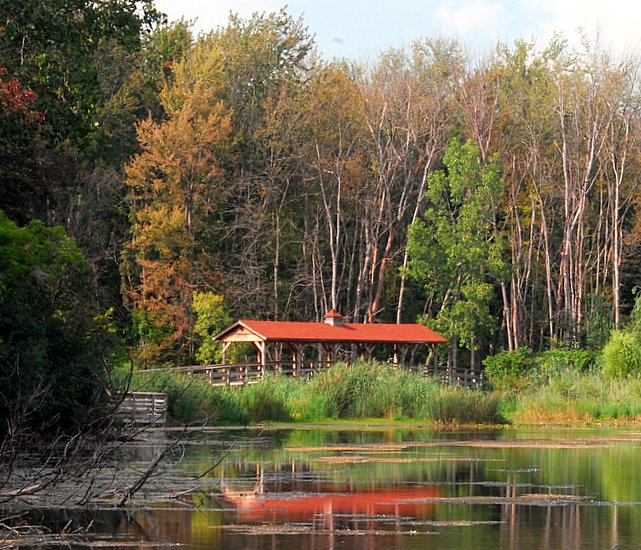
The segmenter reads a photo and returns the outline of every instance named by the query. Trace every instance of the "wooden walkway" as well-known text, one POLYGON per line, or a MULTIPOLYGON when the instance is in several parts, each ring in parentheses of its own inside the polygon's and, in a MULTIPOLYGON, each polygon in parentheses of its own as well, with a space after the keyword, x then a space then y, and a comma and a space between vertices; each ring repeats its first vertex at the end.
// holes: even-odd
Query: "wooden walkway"
POLYGON ((266 373, 281 374, 294 377, 310 378, 316 374, 327 370, 327 366, 310 363, 296 368, 289 363, 268 362, 266 371, 262 365, 257 363, 241 363, 214 365, 204 365, 177 367, 170 369, 174 372, 179 372, 193 376, 205 377, 213 386, 235 386, 255 383, 264 377, 266 373))
MULTIPOLYGON (((265 371, 260 363, 242 363, 211 365, 200 365, 171 368, 172 372, 179 372, 192 376, 205 377, 213 386, 239 386, 256 383, 263 378, 266 374, 277 373, 293 377, 310 378, 317 374, 328 370, 327 364, 309 363, 296 367, 290 363, 269 362, 265 371)), ((412 367, 401 367, 416 372, 422 372, 424 376, 436 377, 444 383, 468 387, 482 387, 484 383, 483 373, 474 372, 464 368, 453 369, 445 367, 436 369, 431 367, 427 370, 424 366, 412 367)))
POLYGON ((121 395, 122 400, 115 411, 115 415, 118 420, 128 425, 145 425, 159 427, 165 426, 166 422, 167 404, 167 396, 165 393, 153 392, 129 392, 123 396, 121 395))

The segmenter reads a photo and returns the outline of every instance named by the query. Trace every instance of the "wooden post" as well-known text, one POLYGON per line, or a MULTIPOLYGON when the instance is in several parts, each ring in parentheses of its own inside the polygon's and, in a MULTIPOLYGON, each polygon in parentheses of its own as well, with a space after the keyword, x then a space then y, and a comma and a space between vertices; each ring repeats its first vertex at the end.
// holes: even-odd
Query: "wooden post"
POLYGON ((264 378, 265 374, 267 365, 267 343, 265 342, 261 342, 261 363, 262 375, 264 378))
POLYGON ((326 353, 325 356, 325 366, 328 370, 333 364, 334 356, 334 345, 332 344, 323 344, 326 353))
POLYGON ((300 357, 302 350, 298 345, 291 342, 286 343, 290 349, 292 353, 292 376, 297 377, 299 373, 300 357))
POLYGON ((438 370, 438 349, 436 345, 432 343, 433 355, 433 361, 434 375, 436 375, 438 370))
POLYGON ((394 343, 392 347, 393 347, 393 365, 396 367, 400 366, 399 365, 399 355, 398 344, 394 343))
POLYGON ((257 350, 257 362, 261 371, 261 376, 264 378, 267 364, 267 346, 266 342, 259 341, 255 341, 251 343, 253 344, 257 350))
POLYGON ((222 345, 222 363, 225 364, 227 363, 226 356, 228 350, 231 344, 231 342, 223 342, 222 345))

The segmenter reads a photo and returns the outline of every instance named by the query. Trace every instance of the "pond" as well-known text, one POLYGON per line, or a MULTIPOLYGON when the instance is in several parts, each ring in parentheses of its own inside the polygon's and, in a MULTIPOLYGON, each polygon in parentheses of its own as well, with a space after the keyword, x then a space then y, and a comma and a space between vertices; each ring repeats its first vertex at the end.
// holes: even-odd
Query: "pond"
MULTIPOLYGON (((147 488, 147 503, 125 513, 106 509, 81 511, 85 522, 91 515, 92 529, 122 545, 148 547, 177 545, 189 549, 319 549, 323 548, 556 549, 631 549, 641 548, 641 427, 564 429, 518 429, 441 431, 392 427, 359 427, 274 430, 218 430, 191 433, 172 469, 166 470, 147 488)), ((164 439, 149 446, 140 446, 130 467, 154 454, 164 439)), ((69 511, 59 521, 68 521, 69 511)))

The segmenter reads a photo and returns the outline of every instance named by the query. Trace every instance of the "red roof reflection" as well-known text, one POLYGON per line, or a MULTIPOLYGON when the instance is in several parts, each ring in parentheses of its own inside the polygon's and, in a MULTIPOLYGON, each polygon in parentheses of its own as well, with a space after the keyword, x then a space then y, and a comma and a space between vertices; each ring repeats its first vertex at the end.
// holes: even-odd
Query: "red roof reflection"
POLYGON ((299 521, 310 520, 319 515, 334 515, 339 514, 377 516, 383 515, 421 517, 432 504, 419 501, 440 496, 437 487, 404 487, 398 488, 381 489, 349 493, 298 494, 294 493, 269 495, 265 494, 224 492, 225 500, 236 508, 239 521, 299 521))

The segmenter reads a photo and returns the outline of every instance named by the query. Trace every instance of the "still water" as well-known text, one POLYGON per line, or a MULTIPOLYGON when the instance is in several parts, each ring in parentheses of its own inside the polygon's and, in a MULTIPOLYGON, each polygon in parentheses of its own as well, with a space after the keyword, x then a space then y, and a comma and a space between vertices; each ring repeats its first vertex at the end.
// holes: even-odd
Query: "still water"
MULTIPOLYGON (((570 549, 629 550, 641 548, 641 428, 517 429, 458 431, 361 427, 353 429, 314 429, 221 431, 193 434, 173 467, 162 474, 166 495, 149 493, 149 503, 126 514, 102 510, 97 526, 116 540, 143 547, 174 545, 189 549, 309 549, 342 548, 375 549, 570 549)), ((139 452, 154 453, 154 447, 139 452)))

